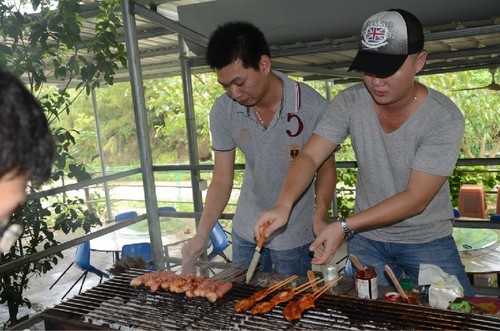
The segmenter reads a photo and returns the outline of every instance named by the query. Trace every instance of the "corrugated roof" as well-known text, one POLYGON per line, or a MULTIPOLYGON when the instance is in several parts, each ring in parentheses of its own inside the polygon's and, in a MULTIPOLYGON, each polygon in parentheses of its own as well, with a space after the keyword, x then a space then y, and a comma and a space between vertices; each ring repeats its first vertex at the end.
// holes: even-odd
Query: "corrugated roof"
MULTIPOLYGON (((199 40, 206 40, 214 28, 228 20, 243 19, 253 22, 264 31, 271 46, 274 67, 291 75, 302 77, 307 80, 320 79, 333 79, 336 83, 351 82, 360 76, 346 71, 356 53, 360 26, 369 15, 377 10, 395 6, 412 11, 420 18, 424 26, 426 40, 425 47, 429 52, 428 61, 421 74, 432 74, 495 67, 500 65, 500 2, 496 0, 460 0, 439 2, 434 0, 394 0, 364 1, 340 0, 333 1, 267 0, 199 0, 157 1, 137 0, 135 5, 137 32, 143 79, 181 75, 178 34, 184 35, 192 51, 187 54, 192 60, 192 73, 205 72, 209 69, 204 65, 203 46, 198 45, 199 40), (199 36, 198 42, 192 42, 193 36, 199 36), (151 11, 151 15, 143 13, 151 11)), ((83 6, 83 15, 82 37, 84 41, 92 38, 97 3, 90 3, 83 6)), ((128 69, 120 69, 116 75, 116 82, 129 80, 128 69)))

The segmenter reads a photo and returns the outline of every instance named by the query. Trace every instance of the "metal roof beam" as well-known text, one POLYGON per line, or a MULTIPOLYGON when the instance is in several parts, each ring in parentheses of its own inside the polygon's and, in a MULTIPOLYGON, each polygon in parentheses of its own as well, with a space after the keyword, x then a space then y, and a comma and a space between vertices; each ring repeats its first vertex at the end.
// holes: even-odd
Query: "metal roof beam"
POLYGON ((134 13, 144 18, 160 25, 183 36, 185 38, 201 46, 206 47, 208 44, 208 38, 188 28, 177 22, 167 18, 143 6, 133 2, 131 2, 130 10, 134 13))

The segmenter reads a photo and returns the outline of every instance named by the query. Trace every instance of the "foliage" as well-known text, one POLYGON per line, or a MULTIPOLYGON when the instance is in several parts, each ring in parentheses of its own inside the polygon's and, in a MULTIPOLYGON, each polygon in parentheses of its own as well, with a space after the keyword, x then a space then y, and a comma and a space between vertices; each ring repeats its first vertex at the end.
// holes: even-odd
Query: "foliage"
MULTIPOLYGON (((53 1, 49 0, 18 1, 18 5, 31 5, 36 14, 28 15, 24 14, 14 5, 8 3, 0 5, 0 37, 6 42, 1 44, 0 64, 25 79, 32 93, 37 97, 45 112, 57 141, 57 155, 53 167, 52 180, 62 180, 67 177, 79 181, 91 178, 84 166, 76 161, 72 154, 76 131, 56 126, 58 120, 61 115, 70 113, 70 107, 76 97, 83 91, 89 93, 103 81, 111 85, 118 62, 126 66, 126 59, 123 45, 118 43, 117 31, 122 25, 115 13, 120 1, 116 0, 101 1, 95 29, 96 33, 95 39, 88 43, 88 51, 93 54, 92 58, 86 58, 79 54, 81 18, 79 14, 80 10, 80 0, 53 1), (45 88, 49 71, 56 80, 67 82, 58 88, 45 88), (79 81, 74 96, 67 93, 72 81, 79 81)), ((88 233, 92 224, 101 224, 95 214, 87 210, 83 199, 68 199, 64 194, 60 201, 52 203, 36 199, 26 201, 13 216, 11 221, 22 224, 25 230, 22 249, 13 248, 2 259, 7 262, 20 258, 25 254, 34 254, 41 248, 45 249, 58 244, 52 231, 61 229, 65 234, 82 227, 88 233), (51 221, 55 223, 54 228, 50 228, 51 221)), ((19 321, 17 315, 20 305, 31 305, 28 299, 22 297, 32 275, 48 272, 63 254, 58 254, 27 264, 17 269, 4 273, 0 279, 0 303, 7 303, 9 310, 9 320, 6 324, 14 325, 19 321)))
MULTIPOLYGON (((125 50, 116 35, 122 23, 117 15, 118 0, 104 0, 99 2, 95 39, 87 43, 91 57, 84 57, 80 51, 80 1, 23 0, 21 4, 31 4, 37 11, 37 15, 24 15, 12 5, 0 4, 0 37, 7 42, 0 44, 0 64, 23 77, 44 108, 58 143, 57 157, 54 164, 53 180, 75 179, 79 181, 91 178, 88 169, 98 167, 99 155, 95 146, 95 127, 91 93, 95 91, 106 164, 116 166, 137 164, 138 148, 130 86, 126 84, 113 84, 114 73, 119 65, 126 66, 125 50), (56 88, 46 86, 50 71, 56 79, 67 83, 56 88), (75 81, 77 87, 74 91, 69 88, 75 81)), ((195 107, 195 119, 185 118, 182 82, 180 77, 164 78, 146 82, 145 92, 149 133, 155 163, 188 163, 186 122, 195 120, 199 151, 202 161, 210 162, 208 115, 215 98, 223 92, 213 73, 193 75, 193 95, 195 107)), ((461 108, 467 121, 461 157, 495 157, 500 147, 498 114, 499 92, 486 90, 454 91, 456 88, 487 85, 492 77, 484 70, 418 77, 421 82, 446 94, 461 108)), ((47 200, 28 200, 15 214, 13 220, 25 224, 27 242, 25 254, 35 253, 40 247, 47 248, 58 244, 53 235, 53 228, 67 233, 78 228, 88 231, 98 220, 83 199, 63 195, 47 200)), ((1 277, 0 303, 9 302, 10 323, 15 325, 18 306, 31 303, 21 295, 31 275, 47 272, 62 254, 56 255, 30 264, 1 277)), ((489 172, 483 167, 457 169, 450 179, 453 203, 457 203, 459 186, 465 183, 481 182, 491 191, 498 183, 498 173, 489 172), (466 172, 480 170, 480 175, 466 172)), ((353 211, 356 169, 340 168, 337 203, 339 214, 346 216, 353 211)), ((337 161, 351 161, 355 158, 349 141, 343 142, 343 150, 337 154, 337 161)), ((324 96, 327 89, 324 81, 309 81, 324 96)), ((7 261, 21 257, 19 252, 14 249, 4 257, 7 261)), ((332 85, 332 97, 346 86, 332 85)), ((242 181, 242 172, 236 172, 236 186, 242 181)), ((236 163, 244 163, 244 157, 238 151, 236 163)))
POLYGON ((500 122, 498 119, 498 106, 500 103, 500 92, 486 89, 466 90, 459 90, 464 88, 485 86, 491 82, 491 75, 488 70, 476 70, 474 71, 468 71, 420 77, 419 80, 426 85, 443 93, 452 99, 457 106, 461 109, 465 119, 465 131, 462 145, 461 158, 481 158, 485 157, 494 158, 500 150, 500 122))
MULTIPOLYGON (((475 91, 453 91, 456 88, 474 85, 480 86, 485 85, 490 77, 486 69, 456 73, 418 77, 421 82, 448 95, 463 111, 466 121, 463 149, 460 158, 494 156, 498 148, 498 121, 492 120, 498 111, 494 106, 499 103, 498 92, 481 90, 475 91), (477 108, 486 109, 479 115, 477 108), (485 139, 477 138, 477 134, 484 135, 485 139)), ((188 163, 186 120, 184 112, 182 82, 179 76, 148 81, 145 90, 148 122, 154 162, 158 164, 188 163)), ((136 138, 134 128, 128 87, 118 84, 110 88, 100 89, 97 94, 103 139, 106 143, 105 154, 109 165, 133 164, 134 160, 126 159, 137 154, 136 138)), ((209 146, 208 115, 215 98, 223 92, 213 73, 193 75, 193 94, 199 151, 205 143, 209 146)), ((78 156, 85 157, 85 164, 91 165, 90 155, 95 157, 95 150, 91 153, 87 147, 92 145, 80 139, 87 137, 93 142, 91 134, 93 129, 91 105, 79 107, 75 102, 76 109, 69 115, 74 117, 70 122, 80 124, 73 129, 90 135, 80 134, 76 146, 80 146, 78 156), (89 124, 82 128, 81 122, 89 124), (81 120, 84 113, 86 121, 81 120)), ((339 192, 337 204, 341 214, 346 215, 352 213, 354 204, 355 170, 339 169, 339 192)), ((328 82, 320 81, 308 81, 307 83, 317 90, 322 96, 326 94, 328 83, 332 98, 348 85, 332 85, 328 82)), ((349 137, 342 145, 342 150, 336 154, 337 161, 353 161, 355 158, 349 137)), ((452 194, 457 193, 463 181, 450 178, 452 194)), ((242 182, 243 171, 235 173, 235 188, 242 182)), ((237 163, 245 163, 244 157, 237 151, 237 163)), ((494 184, 486 188, 490 190, 496 189, 494 184)), ((233 207, 229 207, 224 211, 231 212, 233 207)), ((205 179, 210 180, 210 175, 205 179)))

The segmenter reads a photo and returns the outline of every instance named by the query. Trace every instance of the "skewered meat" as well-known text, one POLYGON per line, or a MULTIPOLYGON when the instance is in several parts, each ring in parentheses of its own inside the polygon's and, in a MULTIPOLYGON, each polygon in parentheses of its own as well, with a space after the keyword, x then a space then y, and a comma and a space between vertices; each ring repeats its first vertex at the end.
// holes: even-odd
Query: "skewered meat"
POLYGON ((130 285, 134 287, 143 286, 149 287, 150 292, 155 293, 160 289, 176 293, 185 293, 187 297, 193 297, 195 296, 206 297, 209 301, 214 302, 224 296, 232 287, 232 283, 227 281, 211 279, 193 275, 179 275, 171 271, 164 270, 162 271, 157 271, 144 274, 135 278, 130 281, 130 285))
POLYGON ((275 295, 271 300, 267 302, 265 301, 255 304, 251 311, 253 315, 258 314, 264 314, 270 311, 277 305, 281 303, 286 302, 292 299, 295 295, 304 291, 313 286, 321 280, 314 278, 308 282, 301 285, 293 289, 285 290, 281 291, 275 295))
POLYGON ((205 296, 210 302, 214 302, 218 299, 222 298, 224 294, 228 292, 232 287, 232 283, 220 281, 216 281, 206 289, 205 296))
POLYGON ((271 293, 287 283, 298 277, 294 275, 289 277, 284 280, 272 285, 265 289, 258 291, 248 298, 240 299, 242 300, 237 301, 234 308, 235 312, 240 313, 246 310, 251 307, 257 302, 261 301, 271 293))
POLYGON ((299 301, 290 301, 284 309, 283 311, 283 315, 287 321, 291 321, 293 320, 300 319, 302 314, 302 310, 298 302, 299 301))
POLYGON ((222 284, 218 284, 220 285, 216 288, 215 293, 217 294, 217 298, 221 298, 228 292, 232 289, 233 285, 231 282, 223 282, 222 284))
POLYGON ((305 293, 298 301, 298 303, 302 311, 305 310, 312 308, 315 308, 314 302, 316 298, 315 298, 313 293, 305 293))
POLYGON ((248 298, 245 298, 241 300, 237 301, 234 308, 235 312, 240 313, 246 310, 254 305, 255 301, 252 296, 248 298))
POLYGON ((281 291, 274 296, 270 301, 276 305, 290 300, 293 298, 296 293, 295 289, 290 289, 292 290, 287 290, 281 291))
POLYGON ((253 306, 251 312, 253 315, 260 314, 264 314, 272 310, 275 306, 275 304, 271 301, 263 301, 258 303, 253 306))
POLYGON ((307 293, 298 300, 289 302, 283 311, 283 316, 289 321, 300 319, 303 311, 315 307, 314 302, 317 298, 330 289, 333 284, 338 282, 342 277, 342 276, 334 279, 328 282, 323 286, 319 289, 313 293, 307 293))

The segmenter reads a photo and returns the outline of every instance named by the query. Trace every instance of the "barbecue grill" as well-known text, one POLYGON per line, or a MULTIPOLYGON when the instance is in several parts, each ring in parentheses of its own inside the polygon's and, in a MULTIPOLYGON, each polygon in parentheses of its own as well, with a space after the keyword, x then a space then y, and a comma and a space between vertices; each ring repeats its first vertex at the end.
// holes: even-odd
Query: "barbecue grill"
POLYGON ((237 282, 225 296, 213 304, 205 298, 187 298, 184 293, 158 292, 154 294, 145 288, 134 288, 129 285, 131 279, 149 271, 145 270, 130 270, 125 273, 88 290, 49 309, 42 313, 46 329, 56 329, 101 330, 105 329, 126 330, 175 330, 179 329, 196 330, 267 330, 271 329, 294 330, 342 329, 353 330, 377 329, 396 330, 444 329, 451 330, 486 329, 500 330, 500 318, 483 315, 463 313, 420 306, 362 299, 343 295, 324 294, 316 302, 316 308, 305 311, 300 321, 287 322, 281 314, 287 303, 278 305, 269 313, 262 315, 253 315, 248 311, 241 313, 234 312, 234 305, 238 300, 249 297, 262 288, 237 282))

